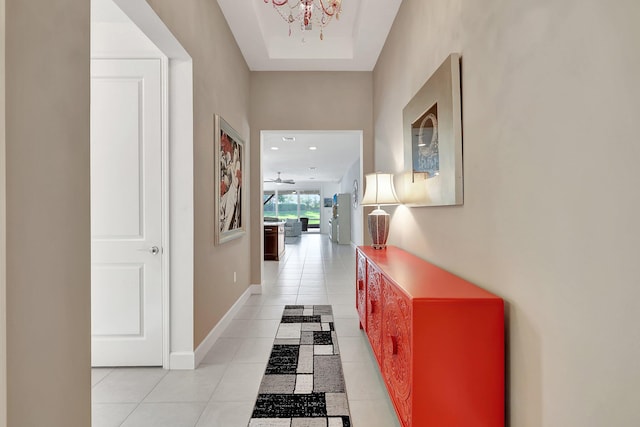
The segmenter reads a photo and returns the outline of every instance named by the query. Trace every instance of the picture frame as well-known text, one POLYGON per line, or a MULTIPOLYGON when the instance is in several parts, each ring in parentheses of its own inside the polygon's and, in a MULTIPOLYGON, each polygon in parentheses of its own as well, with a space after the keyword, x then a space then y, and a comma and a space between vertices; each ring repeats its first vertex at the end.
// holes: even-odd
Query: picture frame
POLYGON ((214 122, 214 243, 218 245, 241 237, 246 233, 245 193, 243 187, 243 174, 245 170, 245 143, 237 132, 219 115, 214 115, 214 122))
POLYGON ((329 208, 333 206, 333 202, 332 198, 324 198, 323 203, 323 205, 326 209, 327 207, 329 208))
POLYGON ((404 159, 404 174, 399 178, 403 181, 395 185, 402 203, 410 206, 432 206, 463 205, 462 117, 461 98, 460 55, 452 52, 403 109, 404 159))

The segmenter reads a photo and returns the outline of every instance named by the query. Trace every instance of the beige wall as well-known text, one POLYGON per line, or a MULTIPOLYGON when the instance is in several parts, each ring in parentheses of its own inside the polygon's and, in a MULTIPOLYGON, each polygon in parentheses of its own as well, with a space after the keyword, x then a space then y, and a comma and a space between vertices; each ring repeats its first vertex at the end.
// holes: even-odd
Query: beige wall
MULTIPOLYGON (((249 225, 245 236, 219 246, 214 246, 213 193, 214 172, 213 167, 213 114, 219 114, 245 139, 247 155, 254 141, 249 140, 249 96, 250 72, 216 1, 180 2, 172 0, 149 0, 149 3, 191 56, 193 60, 194 114, 194 197, 195 201, 194 242, 194 341, 196 348, 250 284, 250 243, 251 233, 249 225), (233 271, 237 271, 237 283, 233 282, 233 271)), ((251 198, 247 193, 246 220, 251 221, 250 210, 251 198)), ((247 156, 245 166, 248 173, 251 163, 247 156)), ((246 173, 243 178, 248 184, 251 174, 246 173)))
MULTIPOLYGON (((364 173, 371 172, 373 165, 372 97, 372 73, 368 72, 251 72, 251 112, 252 168, 251 192, 254 200, 261 200, 260 141, 260 132, 266 130, 363 130, 363 162, 364 173)), ((251 274, 252 283, 261 284, 261 248, 262 224, 255 219, 251 224, 252 229, 251 274)), ((252 218, 260 218, 262 205, 254 202, 251 213, 252 218)))
POLYGON ((638 310, 640 265, 638 261, 640 196, 637 186, 637 164, 640 153, 635 125, 640 108, 640 53, 638 49, 640 4, 633 0, 612 2, 579 0, 530 2, 455 0, 405 0, 374 72, 375 167, 399 171, 402 167, 402 109, 451 50, 462 53, 464 160, 464 207, 395 209, 390 241, 504 297, 507 303, 509 423, 513 426, 640 426, 637 396, 640 379, 640 314, 638 310))
POLYGON ((24 427, 90 426, 90 245, 89 176, 89 0, 32 1, 6 0, 6 112, 7 334, 8 425, 24 427))

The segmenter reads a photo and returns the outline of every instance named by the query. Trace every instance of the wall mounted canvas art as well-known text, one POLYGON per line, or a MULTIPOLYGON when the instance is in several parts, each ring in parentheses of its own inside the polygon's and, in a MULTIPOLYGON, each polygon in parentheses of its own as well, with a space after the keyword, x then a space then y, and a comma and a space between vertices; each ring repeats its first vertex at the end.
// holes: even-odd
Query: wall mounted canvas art
POLYGON ((428 79, 403 110, 404 154, 404 173, 399 179, 403 182, 396 182, 396 189, 402 202, 410 206, 428 206, 459 205, 463 204, 462 135, 460 69, 460 56, 454 53, 450 55, 428 79))
POLYGON ((215 183, 214 214, 215 222, 214 226, 215 234, 215 243, 220 244, 241 237, 245 232, 244 191, 243 184, 244 160, 245 154, 244 143, 237 132, 223 119, 216 114, 214 120, 214 171, 216 178, 215 183))

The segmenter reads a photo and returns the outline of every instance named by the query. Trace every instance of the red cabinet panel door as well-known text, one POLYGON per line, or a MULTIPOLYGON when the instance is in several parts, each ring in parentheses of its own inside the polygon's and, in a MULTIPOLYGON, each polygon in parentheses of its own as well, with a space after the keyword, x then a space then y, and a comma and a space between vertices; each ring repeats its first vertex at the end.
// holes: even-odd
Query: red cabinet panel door
POLYGON ((382 292, 384 304, 384 309, 382 315, 382 373, 397 412, 403 426, 412 426, 411 389, 413 375, 411 338, 412 334, 412 307, 409 299, 405 296, 394 286, 389 284, 383 276, 382 281, 382 292))
POLYGON ((362 254, 358 252, 357 257, 356 293, 356 305, 359 317, 360 327, 362 328, 366 328, 366 314, 367 310, 366 293, 367 284, 366 269, 366 258, 362 254))
POLYGON ((369 263, 367 266, 367 290, 366 294, 367 302, 366 321, 367 325, 366 329, 369 340, 374 353, 379 363, 381 362, 381 327, 382 323, 381 284, 381 275, 379 270, 369 263))

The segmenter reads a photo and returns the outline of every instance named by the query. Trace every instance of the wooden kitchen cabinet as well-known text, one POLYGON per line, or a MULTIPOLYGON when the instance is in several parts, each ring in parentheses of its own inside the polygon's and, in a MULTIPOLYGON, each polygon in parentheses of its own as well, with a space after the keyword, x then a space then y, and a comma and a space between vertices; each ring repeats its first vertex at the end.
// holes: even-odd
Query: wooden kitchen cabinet
POLYGON ((284 257, 285 249, 285 239, 284 222, 264 222, 264 260, 273 260, 278 261, 284 257))

